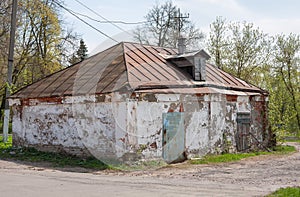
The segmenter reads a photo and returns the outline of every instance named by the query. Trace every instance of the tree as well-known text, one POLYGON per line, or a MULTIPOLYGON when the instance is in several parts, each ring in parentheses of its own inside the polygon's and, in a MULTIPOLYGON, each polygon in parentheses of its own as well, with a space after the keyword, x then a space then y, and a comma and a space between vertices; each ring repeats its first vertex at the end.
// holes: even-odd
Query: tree
POLYGON ((64 67, 65 58, 69 58, 67 47, 71 48, 77 41, 76 34, 72 35, 71 31, 65 29, 59 14, 59 9, 54 0, 21 0, 19 3, 19 21, 17 30, 16 51, 16 58, 13 74, 13 83, 17 89, 38 80, 39 79, 59 70, 64 67))
POLYGON ((83 39, 81 39, 80 42, 80 44, 78 49, 75 54, 74 52, 69 60, 69 63, 72 64, 74 64, 84 60, 87 56, 87 54, 88 50, 86 45, 85 44, 83 39))
POLYGON ((82 38, 80 41, 80 45, 78 50, 77 51, 77 56, 79 57, 81 61, 85 59, 87 56, 88 49, 87 48, 82 38))
POLYGON ((221 17, 217 17, 215 21, 210 25, 210 35, 208 43, 208 50, 210 53, 213 59, 214 64, 219 68, 223 69, 223 62, 225 58, 225 47, 227 47, 227 41, 225 37, 226 37, 226 31, 228 31, 226 25, 226 20, 221 17))
POLYGON ((4 98, 3 96, 5 93, 6 81, 7 65, 7 61, 9 38, 9 34, 10 26, 9 28, 10 22, 10 15, 11 5, 9 0, 4 0, 0 1, 0 122, 2 119, 2 113, 1 109, 5 108, 4 107, 4 101, 3 103, 4 98))
POLYGON ((283 83, 281 91, 286 91, 285 106, 282 113, 289 114, 289 120, 284 122, 290 126, 289 130, 294 130, 300 137, 300 90, 299 86, 300 82, 300 68, 299 70, 300 60, 299 54, 300 50, 300 39, 299 35, 291 34, 287 36, 281 35, 276 36, 276 42, 274 48, 274 68, 279 80, 283 83))
POLYGON ((296 134, 300 135, 300 126, 299 122, 300 116, 300 85, 300 71, 299 67, 300 61, 300 36, 293 34, 287 36, 283 35, 278 35, 274 37, 270 37, 262 32, 252 24, 244 22, 242 23, 238 22, 226 24, 222 18, 218 18, 212 23, 211 27, 210 38, 208 44, 214 63, 219 67, 236 76, 252 83, 269 91, 269 111, 268 115, 271 127, 279 136, 290 134, 296 134))
POLYGON ((163 4, 156 4, 148 13, 145 17, 147 22, 143 25, 136 28, 134 32, 134 39, 138 41, 143 44, 150 44, 163 47, 170 47, 177 48, 179 34, 181 34, 187 38, 186 43, 188 48, 199 48, 199 43, 204 37, 203 33, 200 32, 191 21, 186 18, 178 19, 179 13, 179 8, 170 1, 163 4), (180 26, 180 32, 178 31, 180 26))
MULTIPOLYGON (((57 0, 19 0, 17 17, 18 19, 16 33, 15 53, 14 57, 13 82, 12 92, 13 91, 17 90, 37 80, 61 69, 72 51, 73 45, 78 41, 77 36, 69 30, 64 28, 65 26, 60 18, 60 12, 59 8, 56 4, 57 0)), ((10 0, 5 0, 0 2, 0 32, 1 46, 0 50, 1 54, 0 59, 0 70, 2 74, 0 80, 4 82, 6 80, 7 50, 9 34, 4 32, 3 37, 1 32, 7 29, 5 25, 10 24, 10 0), (2 62, 6 62, 3 65, 2 62)), ((1 83, 2 88, 0 94, 4 95, 3 87, 5 83, 1 83)), ((2 101, 6 98, 2 97, 2 101)))
POLYGON ((215 22, 212 23, 211 28, 209 43, 209 50, 217 66, 234 75, 240 78, 253 83, 257 82, 257 76, 258 78, 257 72, 265 63, 269 61, 270 53, 270 42, 265 34, 257 28, 255 28, 253 24, 244 22, 242 23, 238 22, 226 24, 224 19, 218 17, 215 22))
POLYGON ((231 57, 228 62, 227 69, 231 71, 234 75, 247 81, 254 82, 255 78, 256 69, 268 61, 269 55, 268 53, 269 49, 268 50, 269 45, 267 44, 266 35, 257 28, 254 28, 253 24, 244 22, 242 24, 238 23, 231 23, 229 27, 232 34, 231 41, 227 48, 227 55, 230 55, 231 57))
POLYGON ((59 44, 60 44, 61 27, 55 5, 51 0, 25 0, 20 2, 21 20, 20 18, 18 29, 18 35, 16 43, 18 46, 16 50, 16 53, 19 57, 14 68, 13 75, 13 83, 18 86, 26 85, 35 81, 60 69, 61 69, 59 44), (25 82, 25 84, 21 83, 25 82))

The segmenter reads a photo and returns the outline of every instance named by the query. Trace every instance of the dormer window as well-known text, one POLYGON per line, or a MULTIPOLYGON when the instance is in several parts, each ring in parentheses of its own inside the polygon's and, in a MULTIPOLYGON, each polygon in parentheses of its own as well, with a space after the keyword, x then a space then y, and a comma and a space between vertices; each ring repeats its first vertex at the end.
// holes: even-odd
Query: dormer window
POLYGON ((206 81, 206 62, 210 57, 204 50, 200 50, 200 51, 185 53, 184 54, 172 55, 164 56, 164 58, 168 61, 172 62, 174 64, 179 68, 185 71, 191 75, 195 81, 206 81))

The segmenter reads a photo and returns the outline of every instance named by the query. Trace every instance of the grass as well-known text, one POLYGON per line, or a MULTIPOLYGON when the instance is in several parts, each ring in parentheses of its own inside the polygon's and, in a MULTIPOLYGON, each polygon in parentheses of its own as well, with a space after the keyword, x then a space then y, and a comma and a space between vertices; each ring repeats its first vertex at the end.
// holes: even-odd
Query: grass
MULTIPOLYGON (((130 171, 133 170, 137 170, 154 169, 168 165, 164 162, 155 160, 149 161, 139 161, 129 164, 122 164, 108 165, 95 158, 92 157, 84 159, 73 156, 63 154, 44 152, 39 151, 33 148, 14 148, 12 145, 12 137, 13 136, 9 135, 8 142, 4 143, 0 134, 0 159, 10 159, 22 161, 33 162, 46 162, 50 163, 54 167, 81 167, 89 169, 100 170, 109 169, 130 171)), ((296 151, 294 146, 276 146, 273 152, 264 152, 244 153, 232 154, 212 155, 208 155, 198 160, 191 160, 190 163, 193 164, 200 164, 219 163, 237 161, 242 159, 259 155, 278 154, 287 154, 296 151)))
POLYGON ((296 197, 300 196, 300 187, 288 187, 286 188, 282 188, 276 191, 269 195, 266 196, 268 197, 296 197))
POLYGON ((73 156, 70 156, 62 154, 43 152, 37 150, 33 148, 16 148, 12 147, 12 136, 10 135, 7 143, 3 143, 2 136, 0 136, 0 159, 10 159, 22 161, 33 162, 49 162, 54 167, 83 167, 83 168, 99 170, 109 169, 113 168, 110 166, 105 164, 99 160, 95 158, 92 157, 84 159, 73 156))
POLYGON ((287 146, 279 145, 281 146, 276 146, 272 152, 266 152, 260 151, 262 152, 241 153, 229 153, 218 155, 207 155, 202 158, 195 160, 191 160, 190 163, 193 164, 203 164, 216 163, 220 163, 229 162, 238 161, 245 158, 261 155, 280 154, 286 154, 297 151, 296 150, 295 147, 291 146, 287 146))
POLYGON ((39 151, 33 148, 16 148, 12 147, 12 137, 13 136, 9 135, 8 142, 4 143, 1 134, 0 137, 0 159, 9 159, 21 161, 32 162, 46 162, 50 163, 54 167, 82 167, 87 169, 98 170, 106 170, 104 169, 117 170, 130 171, 135 170, 156 169, 167 165, 166 163, 160 160, 143 161, 139 161, 128 164, 112 164, 108 165, 93 157, 88 158, 84 159, 73 156, 66 155, 62 154, 45 152, 39 151))
POLYGON ((296 142, 300 143, 300 136, 292 135, 294 136, 283 136, 281 139, 281 141, 286 142, 296 142))
POLYGON ((300 143, 300 139, 291 139, 287 140, 284 141, 288 142, 296 142, 300 143))

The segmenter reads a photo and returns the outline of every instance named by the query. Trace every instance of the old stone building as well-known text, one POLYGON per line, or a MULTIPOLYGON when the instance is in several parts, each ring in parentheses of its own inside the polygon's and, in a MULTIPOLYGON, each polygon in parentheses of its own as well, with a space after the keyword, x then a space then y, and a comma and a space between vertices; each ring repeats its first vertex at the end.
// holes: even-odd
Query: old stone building
POLYGON ((50 151, 56 151, 83 156, 93 155, 102 160, 116 160, 123 161, 144 158, 162 158, 168 162, 174 162, 197 156, 213 153, 243 151, 264 146, 269 143, 269 134, 267 130, 267 92, 229 74, 206 62, 209 56, 204 50, 178 54, 177 50, 132 43, 120 43, 81 62, 51 75, 33 84, 28 86, 11 96, 10 103, 13 109, 13 143, 17 146, 31 146, 41 150, 50 151))

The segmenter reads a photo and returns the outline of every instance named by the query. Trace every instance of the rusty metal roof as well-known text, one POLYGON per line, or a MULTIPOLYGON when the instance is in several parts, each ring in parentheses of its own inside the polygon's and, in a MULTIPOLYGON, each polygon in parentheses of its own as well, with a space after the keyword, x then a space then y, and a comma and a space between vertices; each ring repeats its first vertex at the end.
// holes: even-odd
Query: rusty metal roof
MULTIPOLYGON (((262 90, 217 68, 211 64, 207 64, 206 72, 207 80, 203 82, 193 80, 189 74, 179 68, 182 65, 177 65, 163 56, 171 57, 176 55, 177 51, 173 49, 144 45, 133 43, 123 42, 107 49, 79 63, 64 69, 32 84, 22 89, 11 96, 11 98, 32 98, 51 97, 71 95, 87 95, 114 92, 123 88, 127 89, 140 90, 168 89, 177 88, 193 88, 210 87, 233 90, 256 92, 262 92, 262 90)), ((191 64, 187 61, 183 61, 182 64, 191 64)))

